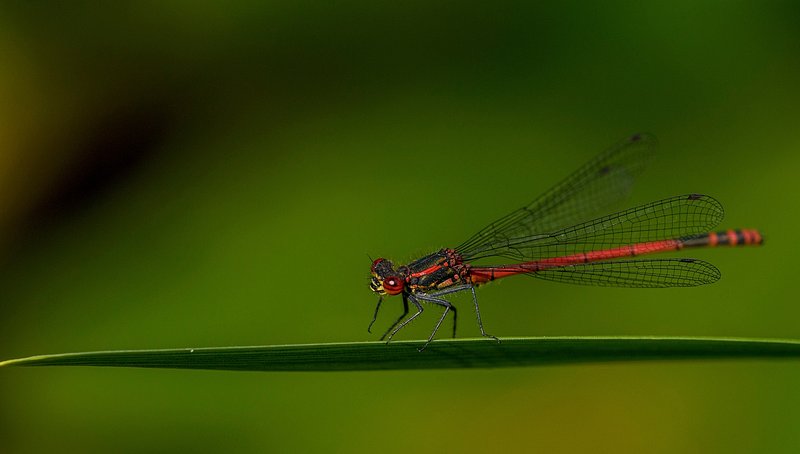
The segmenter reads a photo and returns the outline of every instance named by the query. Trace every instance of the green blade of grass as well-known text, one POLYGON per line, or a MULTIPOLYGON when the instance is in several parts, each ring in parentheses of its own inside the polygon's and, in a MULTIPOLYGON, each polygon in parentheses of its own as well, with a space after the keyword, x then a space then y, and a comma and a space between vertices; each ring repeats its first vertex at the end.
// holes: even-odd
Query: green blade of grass
POLYGON ((800 358, 800 341, 760 339, 636 337, 535 337, 531 338, 505 338, 500 344, 488 339, 441 340, 431 343, 424 352, 417 352, 420 341, 403 341, 390 343, 372 342, 197 348, 104 351, 43 355, 0 362, 0 366, 95 366, 264 371, 335 371, 514 367, 556 364, 621 361, 741 358, 800 358))

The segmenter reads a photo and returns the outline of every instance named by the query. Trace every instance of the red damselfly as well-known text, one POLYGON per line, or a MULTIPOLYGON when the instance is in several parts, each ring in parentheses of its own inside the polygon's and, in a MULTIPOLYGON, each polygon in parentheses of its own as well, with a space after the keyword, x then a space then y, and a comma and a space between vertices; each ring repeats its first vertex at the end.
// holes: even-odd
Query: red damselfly
POLYGON ((375 322, 384 296, 401 295, 403 304, 403 313, 380 338, 389 340, 423 312, 422 302, 442 306, 444 310, 422 350, 430 343, 448 314, 453 312, 453 337, 456 331, 457 310, 444 296, 461 291, 471 292, 481 335, 499 340, 485 331, 482 323, 475 287, 505 277, 521 274, 552 281, 599 286, 663 288, 695 286, 714 282, 720 278, 720 270, 705 261, 685 258, 631 259, 638 256, 695 247, 762 245, 762 236, 757 230, 747 229, 714 232, 710 231, 723 219, 724 211, 719 202, 709 195, 691 194, 672 197, 601 217, 628 195, 634 181, 654 152, 656 140, 649 134, 636 134, 617 144, 587 163, 561 182, 527 205, 493 222, 455 248, 445 248, 398 268, 388 259, 378 258, 372 262, 370 289, 380 295, 369 330, 375 322), (408 319, 409 302, 417 309, 408 319), (502 264, 503 259, 518 263, 502 264))

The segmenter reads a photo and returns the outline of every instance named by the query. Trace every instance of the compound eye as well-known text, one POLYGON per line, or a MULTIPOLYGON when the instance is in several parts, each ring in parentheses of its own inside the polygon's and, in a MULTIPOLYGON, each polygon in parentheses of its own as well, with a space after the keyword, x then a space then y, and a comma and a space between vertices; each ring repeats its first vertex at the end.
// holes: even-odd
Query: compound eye
POLYGON ((378 258, 372 262, 371 271, 374 272, 376 268, 381 262, 385 261, 385 259, 383 258, 378 258))
POLYGON ((404 288, 404 284, 403 280, 399 277, 395 276, 387 276, 383 281, 383 287, 387 294, 392 295, 396 295, 402 293, 404 288))

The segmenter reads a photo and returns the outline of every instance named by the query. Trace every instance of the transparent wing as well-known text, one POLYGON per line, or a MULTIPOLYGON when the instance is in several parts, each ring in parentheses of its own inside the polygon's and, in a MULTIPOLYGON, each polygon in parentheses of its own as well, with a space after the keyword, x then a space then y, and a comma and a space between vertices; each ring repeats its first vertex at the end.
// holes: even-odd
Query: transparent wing
POLYGON ((673 239, 685 238, 708 232, 724 218, 724 211, 720 203, 712 197, 706 195, 690 194, 674 197, 654 202, 572 226, 550 233, 519 237, 505 238, 495 235, 492 241, 474 245, 465 250, 456 249, 466 260, 473 261, 488 257, 503 257, 523 261, 531 261, 605 249, 646 242, 673 239))
POLYGON ((616 205, 628 196, 637 175, 641 173, 654 152, 657 142, 654 136, 647 134, 635 134, 612 147, 593 159, 529 204, 490 224, 459 246, 456 250, 469 250, 480 249, 482 245, 495 243, 505 239, 523 237, 552 232, 612 211, 616 205))
POLYGON ((618 287, 659 288, 670 287, 688 287, 713 283, 719 279, 721 274, 717 268, 708 262, 692 259, 651 259, 649 260, 637 260, 588 263, 562 267, 549 268, 529 275, 541 279, 558 282, 584 285, 618 287))

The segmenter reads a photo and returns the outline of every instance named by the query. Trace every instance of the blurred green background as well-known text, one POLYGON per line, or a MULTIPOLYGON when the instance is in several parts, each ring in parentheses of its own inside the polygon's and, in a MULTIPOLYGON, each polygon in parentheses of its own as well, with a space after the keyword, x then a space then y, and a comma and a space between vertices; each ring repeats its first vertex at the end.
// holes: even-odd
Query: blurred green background
MULTIPOLYGON (((670 335, 800 337, 795 293, 800 155, 800 8, 796 2, 507 2, 253 2, 3 2, 0 15, 0 359, 69 351, 375 340, 366 330, 377 298, 368 290, 369 256, 405 261, 443 246, 455 246, 486 223, 527 202, 605 147, 635 131, 651 131, 661 139, 658 156, 639 184, 630 205, 691 191, 713 194, 727 207, 726 227, 759 227, 768 238, 765 248, 690 251, 722 269, 722 281, 704 288, 647 290, 577 287, 521 278, 486 286, 480 293, 486 330, 501 336, 558 335, 670 335)), ((800 365, 792 361, 721 361, 567 366, 519 369, 349 373, 266 373, 78 368, 0 370, 0 438, 3 452, 498 452, 797 452, 800 447, 800 365)), ((433 310, 397 337, 422 339, 436 322, 433 310)), ((382 332, 401 310, 397 300, 383 310, 375 331, 382 332)), ((471 314, 459 326, 461 338, 479 335, 471 314)), ((471 312, 468 298, 453 298, 465 315, 471 312)))

